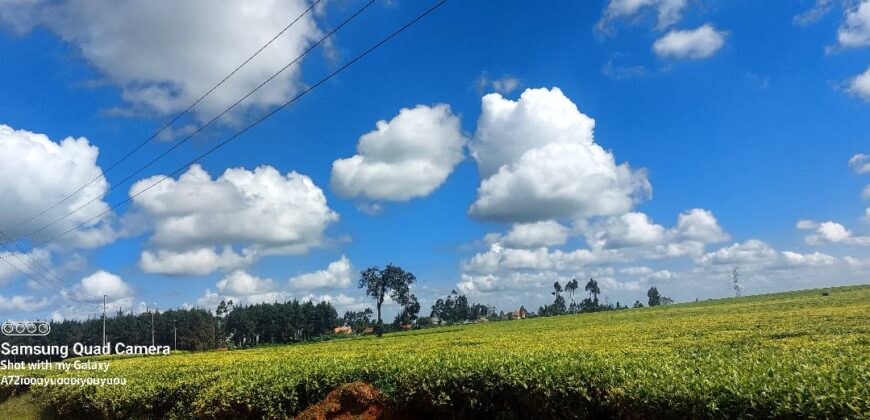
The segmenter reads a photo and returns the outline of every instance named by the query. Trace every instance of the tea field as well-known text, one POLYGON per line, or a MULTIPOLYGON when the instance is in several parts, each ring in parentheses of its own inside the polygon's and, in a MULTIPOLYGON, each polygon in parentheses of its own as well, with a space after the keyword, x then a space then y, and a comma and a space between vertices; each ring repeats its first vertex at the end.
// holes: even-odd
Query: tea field
MULTIPOLYGON (((26 392, 48 412, 70 417, 143 418, 287 418, 322 400, 335 386, 359 380, 376 386, 399 412, 420 417, 548 418, 698 418, 773 417, 870 418, 870 285, 716 300, 659 307, 426 329, 388 335, 380 339, 369 336, 316 343, 244 350, 113 360, 108 373, 82 372, 57 375, 126 377, 126 386, 35 386, 13 392, 26 392)), ((7 387, 0 395, 9 396, 14 389, 7 387)))

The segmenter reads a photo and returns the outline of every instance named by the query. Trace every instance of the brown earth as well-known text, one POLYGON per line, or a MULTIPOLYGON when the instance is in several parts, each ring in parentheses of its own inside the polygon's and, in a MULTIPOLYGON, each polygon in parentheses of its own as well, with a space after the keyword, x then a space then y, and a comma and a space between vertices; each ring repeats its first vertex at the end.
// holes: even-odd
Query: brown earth
POLYGON ((366 420, 391 420, 400 418, 377 388, 363 382, 354 382, 341 386, 330 392, 324 400, 307 408, 296 418, 307 420, 349 420, 353 419, 366 420))

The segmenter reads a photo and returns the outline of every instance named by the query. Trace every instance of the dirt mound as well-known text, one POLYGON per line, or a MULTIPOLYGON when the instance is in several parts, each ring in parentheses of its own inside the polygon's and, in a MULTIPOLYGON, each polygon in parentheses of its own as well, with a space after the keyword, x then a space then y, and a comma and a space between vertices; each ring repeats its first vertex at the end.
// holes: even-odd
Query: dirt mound
POLYGON ((324 400, 319 403, 309 407, 299 415, 296 419, 317 420, 336 419, 340 420, 351 419, 372 420, 377 419, 381 420, 398 418, 390 408, 388 403, 377 388, 363 382, 354 382, 341 386, 330 392, 324 400))

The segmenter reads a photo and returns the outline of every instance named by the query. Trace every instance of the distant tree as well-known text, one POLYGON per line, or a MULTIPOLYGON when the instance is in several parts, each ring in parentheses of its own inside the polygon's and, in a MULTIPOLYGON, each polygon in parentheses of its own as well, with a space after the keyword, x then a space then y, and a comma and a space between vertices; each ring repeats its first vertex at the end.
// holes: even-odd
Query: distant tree
POLYGON ((227 304, 225 300, 221 300, 221 301, 217 307, 215 313, 217 317, 221 317, 227 313, 227 304))
POLYGON ((396 329, 400 328, 402 324, 412 324, 417 320, 420 309, 420 305, 415 295, 411 294, 408 298, 408 300, 404 305, 394 320, 393 325, 396 329))
POLYGON ((466 296, 454 290, 444 299, 437 299, 431 308, 430 317, 437 317, 440 321, 448 323, 461 323, 467 321, 473 321, 482 318, 490 317, 495 314, 495 307, 479 303, 470 304, 466 296))
POLYGON ((652 287, 647 291, 648 301, 648 306, 657 306, 661 304, 661 296, 659 292, 656 287, 652 287))
POLYGON ((565 291, 569 293, 571 297, 570 312, 574 313, 576 309, 575 296, 575 291, 579 288, 579 284, 576 278, 575 278, 565 284, 565 291))
POLYGON ((567 311, 566 306, 566 302, 563 296, 559 293, 553 292, 552 294, 556 296, 552 304, 539 307, 538 312, 537 312, 539 316, 553 316, 565 314, 567 311))
POLYGON ((660 304, 662 305, 666 305, 673 304, 673 300, 671 298, 662 296, 661 299, 660 304))
POLYGON ((601 292, 597 282, 591 277, 585 286, 585 290, 590 293, 590 299, 592 300, 593 306, 598 307, 598 296, 601 292))
POLYGON ((553 311, 554 315, 561 315, 567 313, 566 303, 565 299, 561 295, 557 295, 554 301, 553 306, 553 311))
POLYGON ((352 331, 356 333, 360 333, 371 324, 371 319, 373 312, 369 307, 362 311, 346 311, 343 317, 344 325, 351 327, 352 331))
POLYGON ((644 306, 640 301, 636 300, 632 307, 635 308, 642 308, 644 306))
POLYGON ((375 328, 376 333, 379 338, 383 335, 383 325, 381 313, 383 302, 386 296, 390 296, 393 300, 403 306, 409 303, 410 297, 410 285, 414 283, 416 279, 412 273, 404 271, 402 268, 389 264, 383 271, 377 267, 371 267, 361 272, 361 276, 358 284, 359 288, 366 288, 366 294, 375 301, 377 313, 377 322, 375 328))
POLYGON ((552 295, 557 296, 561 295, 562 291, 563 291, 562 287, 558 281, 556 281, 553 286, 555 291, 551 292, 552 295))

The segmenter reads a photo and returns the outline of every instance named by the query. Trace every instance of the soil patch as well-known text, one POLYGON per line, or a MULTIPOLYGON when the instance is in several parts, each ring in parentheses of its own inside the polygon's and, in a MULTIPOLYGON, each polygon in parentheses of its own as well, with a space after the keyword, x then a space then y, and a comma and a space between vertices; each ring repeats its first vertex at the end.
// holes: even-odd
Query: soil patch
POLYGON ((349 420, 353 419, 368 420, 390 420, 399 418, 378 389, 364 382, 354 382, 341 386, 330 392, 324 400, 307 408, 296 418, 307 420, 349 420))

